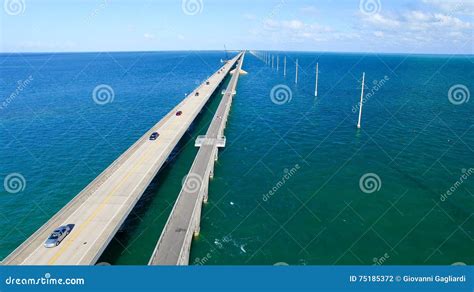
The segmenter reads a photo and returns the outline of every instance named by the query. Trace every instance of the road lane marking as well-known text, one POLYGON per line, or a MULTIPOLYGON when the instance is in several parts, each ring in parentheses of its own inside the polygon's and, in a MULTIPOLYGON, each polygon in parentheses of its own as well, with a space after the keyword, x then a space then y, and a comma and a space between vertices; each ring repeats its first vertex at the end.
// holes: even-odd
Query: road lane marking
MULTIPOLYGON (((144 159, 149 157, 151 152, 150 150, 151 146, 146 149, 144 154, 140 158, 139 162, 134 165, 132 170, 128 172, 119 184, 115 186, 112 190, 104 199, 91 215, 90 214, 84 223, 80 225, 77 231, 72 234, 69 238, 66 238, 67 241, 62 245, 59 251, 54 254, 52 258, 48 261, 48 265, 53 265, 57 260, 66 250, 80 234, 90 223, 106 205, 108 202, 117 191, 119 187, 129 179, 130 175, 134 173, 137 168, 144 160, 144 159)), ((224 76, 222 80, 227 76, 228 72, 222 76, 224 76)), ((173 120, 169 119, 165 124, 173 120)), ((206 98, 209 99, 212 94, 209 94, 209 97, 206 98)), ((169 147, 168 144, 165 149, 169 147)), ((214 73, 215 76, 218 73, 214 73)))
POLYGON ((65 243, 61 247, 59 251, 54 254, 52 258, 48 261, 48 265, 53 265, 56 261, 72 243, 78 236, 89 224, 105 206, 112 197, 117 191, 128 179, 132 173, 134 173, 137 168, 143 161, 145 157, 148 157, 148 152, 147 150, 151 147, 146 147, 145 154, 143 154, 138 161, 133 167, 132 170, 127 172, 125 176, 120 182, 120 183, 114 186, 112 190, 103 200, 100 204, 94 211, 91 215, 88 216, 84 223, 79 226, 77 231, 71 235, 65 243))

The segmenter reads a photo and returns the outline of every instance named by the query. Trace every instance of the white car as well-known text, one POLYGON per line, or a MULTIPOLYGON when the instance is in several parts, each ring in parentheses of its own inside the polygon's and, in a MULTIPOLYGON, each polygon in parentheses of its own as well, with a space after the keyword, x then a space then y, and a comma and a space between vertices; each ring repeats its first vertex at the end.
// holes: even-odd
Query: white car
POLYGON ((70 233, 71 229, 71 227, 67 225, 63 226, 61 226, 55 229, 46 241, 45 240, 44 246, 47 248, 51 248, 59 245, 64 238, 70 233))

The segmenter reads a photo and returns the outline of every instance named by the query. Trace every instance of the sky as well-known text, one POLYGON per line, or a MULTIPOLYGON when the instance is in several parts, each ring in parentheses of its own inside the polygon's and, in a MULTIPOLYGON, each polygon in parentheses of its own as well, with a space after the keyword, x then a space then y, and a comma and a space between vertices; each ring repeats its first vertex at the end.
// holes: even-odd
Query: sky
POLYGON ((474 54, 474 0, 253 0, 0 0, 4 2, 0 14, 0 52, 68 52, 97 51, 151 51, 174 50, 214 50, 233 49, 345 52, 455 54, 474 54))

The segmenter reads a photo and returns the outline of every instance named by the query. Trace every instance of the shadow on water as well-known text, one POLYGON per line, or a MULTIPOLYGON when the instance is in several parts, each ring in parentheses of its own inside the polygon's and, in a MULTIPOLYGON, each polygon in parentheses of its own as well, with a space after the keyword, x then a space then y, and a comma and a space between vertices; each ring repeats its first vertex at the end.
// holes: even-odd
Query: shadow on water
POLYGON ((418 187, 428 192, 434 196, 435 197, 439 196, 438 195, 438 193, 420 179, 417 178, 408 174, 398 167, 394 166, 393 164, 389 164, 390 168, 394 170, 400 174, 401 176, 411 182, 418 187))
MULTIPOLYGON (((389 164, 390 168, 394 170, 399 173, 402 177, 411 182, 418 187, 429 193, 434 201, 439 201, 440 197, 440 194, 434 190, 427 184, 422 180, 407 173, 398 167, 397 167, 393 165, 389 164)), ((453 203, 452 201, 446 200, 447 204, 451 207, 456 210, 452 215, 458 215, 462 214, 464 215, 459 217, 464 218, 470 215, 469 211, 453 203)))
MULTIPOLYGON (((134 231, 139 227, 142 222, 141 218, 150 210, 157 194, 166 182, 170 175, 172 168, 177 162, 178 158, 183 151, 189 147, 194 147, 194 141, 201 131, 207 130, 211 121, 213 115, 222 97, 221 92, 229 82, 230 79, 228 75, 218 87, 208 101, 201 112, 197 116, 181 139, 172 151, 168 158, 151 182, 130 213, 99 259, 97 263, 106 264, 115 262, 120 255, 134 239, 134 231)), ((168 217, 174 201, 166 209, 166 218, 168 217)), ((176 193, 173 200, 176 200, 178 193, 176 193)))

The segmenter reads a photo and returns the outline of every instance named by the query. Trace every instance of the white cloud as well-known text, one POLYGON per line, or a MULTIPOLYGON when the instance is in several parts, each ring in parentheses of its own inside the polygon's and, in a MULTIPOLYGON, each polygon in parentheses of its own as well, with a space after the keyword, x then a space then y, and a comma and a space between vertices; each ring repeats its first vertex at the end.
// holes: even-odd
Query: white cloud
POLYGON ((438 13, 433 15, 432 22, 433 25, 438 26, 444 27, 456 30, 458 30, 468 29, 472 28, 472 24, 468 22, 462 21, 461 19, 451 16, 438 13))
POLYGON ((155 39, 155 35, 154 35, 150 33, 146 33, 143 35, 145 39, 151 40, 155 39))
POLYGON ((458 17, 437 11, 433 12, 415 10, 395 13, 388 11, 372 15, 367 15, 359 14, 361 21, 360 29, 364 40, 368 42, 375 41, 380 38, 384 38, 384 43, 394 46, 413 46, 417 48, 429 47, 433 48, 444 43, 455 43, 466 44, 473 41, 472 30, 474 26, 472 23, 463 20, 458 17))
POLYGON ((379 38, 382 38, 384 36, 384 32, 380 31, 376 31, 372 34, 375 34, 373 35, 379 38))
POLYGON ((456 30, 471 29, 473 26, 470 22, 464 21, 457 17, 441 13, 436 13, 424 12, 415 10, 406 12, 402 15, 393 16, 383 15, 379 13, 372 15, 361 15, 363 22, 369 25, 373 25, 375 29, 382 30, 388 30, 397 28, 411 30, 424 30, 440 28, 456 30))
POLYGON ((256 20, 257 18, 257 16, 253 14, 249 13, 246 13, 243 15, 244 19, 249 20, 256 20))
POLYGON ((472 24, 453 16, 440 13, 426 13, 419 11, 410 11, 404 15, 405 21, 409 26, 410 29, 418 30, 419 29, 431 29, 442 28, 454 30, 461 30, 468 29, 472 28, 472 24))
MULTIPOLYGON (((303 42, 312 46, 323 47, 327 44, 346 48, 352 44, 362 43, 361 47, 372 48, 374 44, 390 51, 399 48, 414 48, 414 50, 424 51, 437 50, 447 43, 458 43, 464 46, 473 39, 472 30, 474 26, 468 19, 462 16, 445 13, 439 10, 428 9, 420 10, 395 10, 385 9, 378 13, 369 16, 359 11, 354 15, 358 16, 348 26, 346 20, 341 20, 344 26, 337 22, 332 27, 308 17, 283 19, 269 18, 262 21, 261 25, 250 30, 250 34, 257 39, 264 39, 275 44, 296 44, 296 46, 303 42)), ((316 12, 315 7, 302 7, 299 12, 316 12)))
POLYGON ((293 20, 289 21, 284 21, 282 22, 282 26, 285 28, 294 29, 292 30, 297 30, 301 29, 305 26, 303 22, 299 20, 293 20))
POLYGON ((439 9, 443 12, 449 15, 458 14, 470 15, 474 15, 474 1, 470 0, 423 0, 424 3, 433 5, 439 9))
POLYGON ((319 14, 319 11, 317 7, 315 6, 311 6, 312 5, 308 6, 305 6, 300 9, 303 14, 314 15, 319 14))
POLYGON ((331 27, 315 23, 306 23, 302 20, 296 19, 278 21, 270 19, 268 19, 264 22, 263 31, 251 30, 252 34, 256 35, 256 34, 260 33, 264 36, 270 35, 273 41, 290 42, 298 43, 306 40, 315 41, 326 41, 333 39, 343 38, 346 36, 341 33, 336 33, 331 27))
POLYGON ((280 28, 281 28, 281 23, 272 19, 266 19, 263 24, 263 25, 264 30, 276 30, 280 28))
POLYGON ((411 11, 406 14, 407 18, 411 18, 412 20, 419 21, 427 21, 432 17, 428 14, 420 11, 411 11))
POLYGON ((400 26, 400 21, 397 20, 397 19, 385 16, 379 13, 377 13, 373 15, 364 15, 364 21, 377 27, 378 28, 396 28, 400 26))

